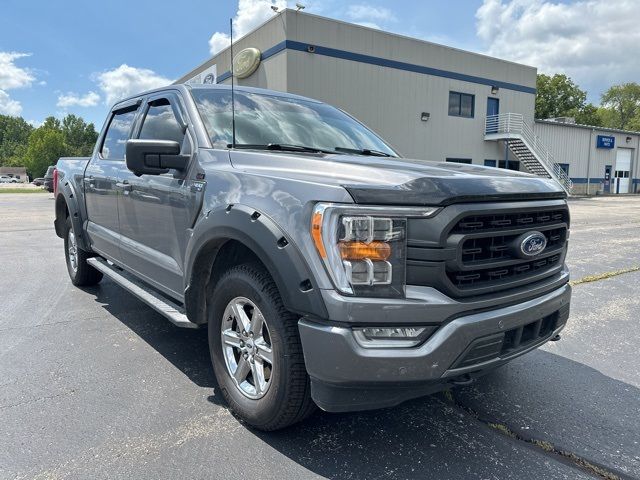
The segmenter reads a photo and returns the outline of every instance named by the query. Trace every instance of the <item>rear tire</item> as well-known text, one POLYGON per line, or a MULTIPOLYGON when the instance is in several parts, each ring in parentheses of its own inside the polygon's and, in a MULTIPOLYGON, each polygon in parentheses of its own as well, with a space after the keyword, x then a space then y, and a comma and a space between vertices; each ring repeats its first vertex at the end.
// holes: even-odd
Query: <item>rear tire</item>
POLYGON ((215 288, 208 323, 210 353, 218 384, 232 412, 254 428, 267 431, 278 430, 303 420, 311 414, 316 408, 310 396, 310 382, 306 370, 298 329, 298 317, 285 309, 274 281, 261 265, 251 263, 234 267, 222 275, 215 288))
POLYGON ((101 281, 103 274, 88 264, 87 259, 91 257, 87 252, 79 248, 77 244, 77 238, 70 218, 66 217, 64 241, 66 265, 72 283, 76 286, 92 286, 97 284, 101 281))

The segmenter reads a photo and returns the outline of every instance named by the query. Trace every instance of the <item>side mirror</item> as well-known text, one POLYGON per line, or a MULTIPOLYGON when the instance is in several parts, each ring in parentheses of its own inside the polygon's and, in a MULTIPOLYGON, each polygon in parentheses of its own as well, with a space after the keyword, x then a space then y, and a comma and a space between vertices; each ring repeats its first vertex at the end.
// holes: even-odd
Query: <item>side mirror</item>
POLYGON ((189 160, 189 156, 180 154, 181 147, 177 141, 131 139, 126 142, 126 164, 128 169, 138 176, 145 174, 152 175, 157 175, 166 173, 171 169, 184 170, 187 166, 189 160))

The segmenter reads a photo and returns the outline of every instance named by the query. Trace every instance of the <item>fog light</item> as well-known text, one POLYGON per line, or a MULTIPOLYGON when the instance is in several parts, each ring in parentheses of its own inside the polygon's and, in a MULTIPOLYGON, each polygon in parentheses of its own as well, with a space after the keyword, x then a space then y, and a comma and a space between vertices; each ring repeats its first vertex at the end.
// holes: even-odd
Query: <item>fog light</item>
POLYGON ((377 327, 355 328, 353 330, 356 341, 362 346, 368 348, 404 348, 416 346, 428 338, 437 328, 436 326, 428 326, 426 327, 395 327, 391 328, 383 327, 377 327))

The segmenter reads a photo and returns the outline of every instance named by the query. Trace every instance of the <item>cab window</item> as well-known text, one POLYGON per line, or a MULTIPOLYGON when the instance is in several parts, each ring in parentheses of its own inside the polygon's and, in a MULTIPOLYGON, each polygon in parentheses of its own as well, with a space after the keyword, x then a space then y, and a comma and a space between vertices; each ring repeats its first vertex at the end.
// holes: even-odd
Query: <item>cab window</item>
POLYGON ((125 158, 126 143, 129 138, 131 127, 135 118, 137 107, 129 109, 113 112, 100 152, 103 159, 117 160, 125 158))
POLYGON ((150 103, 142 125, 139 137, 140 139, 161 140, 168 140, 175 141, 182 145, 185 139, 185 132, 175 116, 174 111, 168 99, 159 99, 150 103))

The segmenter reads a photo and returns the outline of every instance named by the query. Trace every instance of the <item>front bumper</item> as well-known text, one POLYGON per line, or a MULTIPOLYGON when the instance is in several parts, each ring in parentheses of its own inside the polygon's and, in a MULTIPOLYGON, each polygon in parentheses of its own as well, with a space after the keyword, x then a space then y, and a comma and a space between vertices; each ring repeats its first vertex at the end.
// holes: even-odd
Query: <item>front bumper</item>
MULTIPOLYGON (((565 326, 569 313, 571 286, 565 285, 538 297, 513 305, 478 313, 464 314, 444 323, 427 341, 418 347, 401 349, 397 348, 374 349, 364 348, 356 342, 351 328, 320 323, 304 317, 299 323, 301 337, 307 370, 311 378, 312 398, 323 410, 336 412, 363 410, 393 406, 407 400, 445 389, 448 385, 464 384, 500 365, 541 345, 556 335, 565 326), (518 341, 516 348, 506 348, 515 337, 518 341)), ((423 306, 420 316, 423 323, 430 323, 430 306, 423 306)), ((396 315, 394 324, 402 320, 396 315)))

